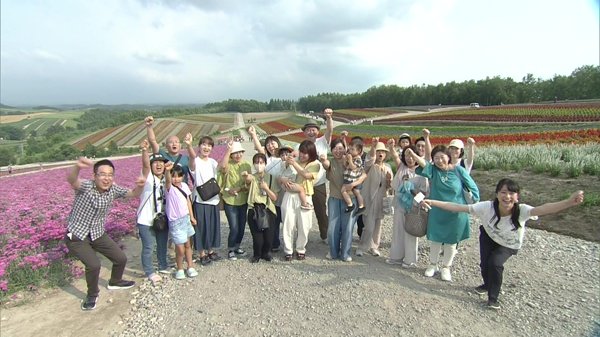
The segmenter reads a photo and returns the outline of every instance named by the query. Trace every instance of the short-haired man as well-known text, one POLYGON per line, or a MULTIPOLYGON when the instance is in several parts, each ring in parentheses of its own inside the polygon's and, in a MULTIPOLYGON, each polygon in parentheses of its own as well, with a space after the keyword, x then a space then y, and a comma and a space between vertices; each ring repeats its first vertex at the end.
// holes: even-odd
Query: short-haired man
POLYGON ((105 159, 94 163, 89 159, 81 157, 73 167, 66 179, 75 191, 73 206, 68 218, 68 231, 65 238, 67 247, 72 255, 79 259, 84 264, 87 287, 87 295, 81 306, 81 310, 91 310, 95 309, 99 292, 98 284, 101 264, 96 252, 100 253, 106 257, 113 263, 111 275, 108 284, 108 289, 113 290, 130 288, 135 285, 135 281, 127 281, 122 278, 127 260, 126 255, 112 239, 105 233, 105 220, 114 199, 138 197, 141 193, 145 182, 143 177, 138 178, 134 189, 128 190, 113 183, 114 173, 114 166, 111 161, 105 159), (81 169, 93 166, 93 180, 79 180, 79 173, 81 169))

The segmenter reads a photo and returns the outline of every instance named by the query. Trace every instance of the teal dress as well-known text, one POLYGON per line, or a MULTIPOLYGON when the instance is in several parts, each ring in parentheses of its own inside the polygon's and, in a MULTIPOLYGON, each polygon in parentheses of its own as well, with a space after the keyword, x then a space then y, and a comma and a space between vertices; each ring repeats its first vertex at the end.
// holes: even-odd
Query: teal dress
MULTIPOLYGON (((417 167, 416 173, 429 179, 430 183, 430 199, 456 203, 459 204, 467 204, 464 198, 462 188, 463 183, 472 191, 474 202, 479 201, 479 191, 477 186, 474 181, 463 167, 457 165, 454 169, 447 171, 441 170, 434 165, 428 162, 425 168, 417 167)), ((469 238, 470 234, 469 215, 463 212, 450 212, 434 206, 429 213, 427 232, 427 239, 436 242, 450 244, 454 244, 469 238)))

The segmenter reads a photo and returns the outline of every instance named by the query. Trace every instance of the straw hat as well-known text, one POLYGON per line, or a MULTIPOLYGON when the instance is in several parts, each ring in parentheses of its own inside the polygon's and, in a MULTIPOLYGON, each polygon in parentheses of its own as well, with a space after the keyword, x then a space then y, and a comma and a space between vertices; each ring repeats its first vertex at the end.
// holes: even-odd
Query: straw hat
POLYGON ((388 148, 387 148, 383 142, 379 142, 376 144, 375 151, 379 151, 379 150, 387 152, 389 152, 388 148))
POLYGON ((458 139, 454 139, 449 143, 449 147, 455 147, 459 149, 464 149, 464 144, 462 140, 458 139))
POLYGON ((245 152, 245 151, 240 142, 233 142, 232 149, 231 147, 231 152, 232 154, 238 152, 245 152))

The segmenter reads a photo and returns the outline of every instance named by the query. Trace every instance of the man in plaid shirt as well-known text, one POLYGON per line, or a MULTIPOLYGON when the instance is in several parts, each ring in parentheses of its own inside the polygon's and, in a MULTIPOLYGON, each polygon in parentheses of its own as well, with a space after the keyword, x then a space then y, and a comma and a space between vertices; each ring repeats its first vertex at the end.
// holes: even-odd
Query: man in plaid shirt
POLYGON ((132 191, 113 184, 114 172, 114 166, 111 161, 104 159, 94 164, 91 160, 81 157, 74 166, 67 179, 75 191, 73 206, 68 218, 68 232, 66 236, 66 243, 69 251, 85 265, 85 273, 88 290, 86 299, 81 304, 81 310, 91 310, 95 309, 99 291, 98 285, 101 263, 95 252, 100 253, 113 262, 111 277, 108 284, 109 290, 133 288, 135 282, 122 279, 127 259, 126 255, 110 237, 106 234, 104 226, 106 216, 114 199, 137 197, 141 194, 145 180, 141 177, 137 179, 135 187, 132 191), (79 180, 79 173, 81 169, 93 166, 94 180, 79 180))

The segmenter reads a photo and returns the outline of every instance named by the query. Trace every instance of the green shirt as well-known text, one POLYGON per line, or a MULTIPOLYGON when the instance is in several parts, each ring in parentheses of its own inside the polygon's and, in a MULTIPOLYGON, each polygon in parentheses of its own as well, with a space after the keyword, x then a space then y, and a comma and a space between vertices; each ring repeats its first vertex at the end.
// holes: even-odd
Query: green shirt
POLYGON ((222 201, 228 205, 239 206, 246 204, 248 199, 248 190, 244 179, 240 174, 245 171, 249 174, 251 173, 251 166, 249 162, 245 161, 241 161, 238 163, 229 163, 228 165, 227 172, 224 174, 220 171, 218 183, 221 188, 222 201), (226 188, 240 190, 237 196, 232 195, 225 191, 226 188))
MULTIPOLYGON (((254 208, 254 203, 261 204, 265 204, 267 208, 274 214, 276 214, 276 210, 274 202, 267 195, 263 193, 260 187, 260 178, 257 173, 250 176, 251 181, 248 194, 248 209, 254 208)), ((263 179, 268 183, 270 175, 265 172, 263 179)))

